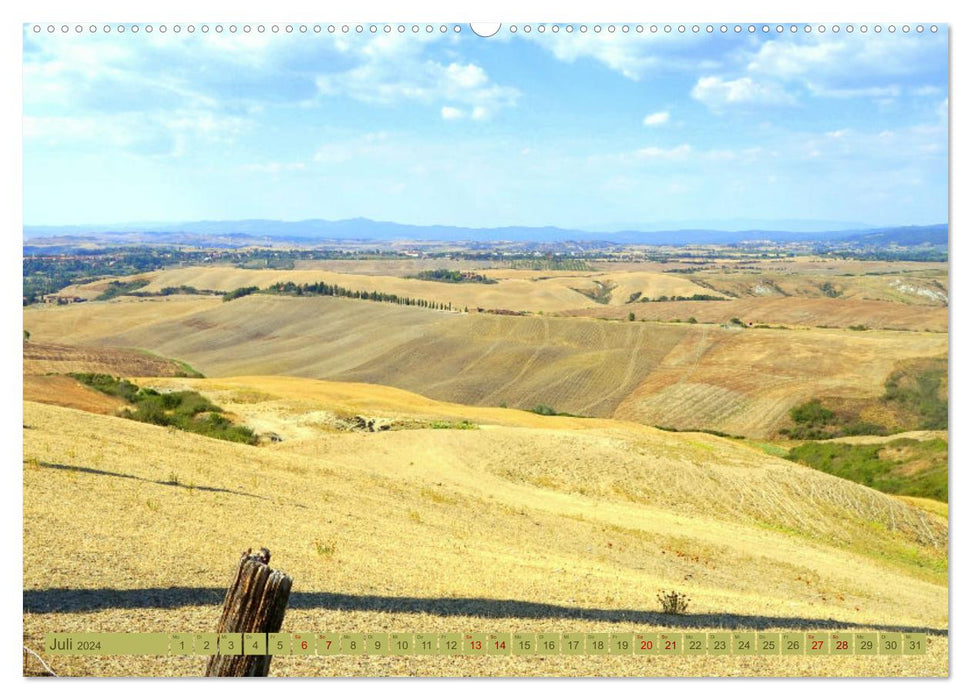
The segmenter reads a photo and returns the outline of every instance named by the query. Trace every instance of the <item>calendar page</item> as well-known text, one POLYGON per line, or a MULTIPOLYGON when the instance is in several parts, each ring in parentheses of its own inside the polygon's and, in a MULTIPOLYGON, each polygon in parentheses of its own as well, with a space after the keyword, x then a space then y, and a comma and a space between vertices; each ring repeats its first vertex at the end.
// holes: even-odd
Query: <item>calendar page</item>
POLYGON ((910 21, 652 21, 641 7, 626 21, 402 21, 329 20, 324 6, 284 22, 213 16, 207 21, 86 20, 81 6, 72 17, 22 24, 23 676, 76 677, 945 677, 949 675, 949 24, 922 20, 919 6, 910 21))

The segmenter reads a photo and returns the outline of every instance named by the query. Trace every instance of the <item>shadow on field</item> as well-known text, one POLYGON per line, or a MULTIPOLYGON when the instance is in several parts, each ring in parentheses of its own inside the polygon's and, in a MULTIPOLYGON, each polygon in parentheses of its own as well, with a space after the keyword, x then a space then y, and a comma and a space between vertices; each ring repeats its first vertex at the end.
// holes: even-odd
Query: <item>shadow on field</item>
POLYGON ((38 462, 39 466, 44 468, 104 476, 108 476, 133 480, 165 486, 208 492, 225 493, 263 500, 272 500, 263 496, 224 488, 184 484, 174 481, 163 481, 148 479, 143 477, 86 467, 44 462, 38 462))
MULTIPOLYGON (((863 624, 830 619, 723 614, 699 614, 667 615, 651 611, 570 607, 523 601, 480 598, 431 598, 376 596, 294 591, 290 596, 288 607, 292 609, 381 612, 386 613, 418 613, 446 617, 506 618, 547 620, 565 619, 634 624, 650 627, 681 629, 742 629, 746 630, 785 629, 797 630, 860 629, 896 632, 919 632, 946 636, 949 630, 925 627, 863 624)), ((175 608, 187 606, 220 606, 225 594, 225 589, 177 587, 127 590, 113 589, 53 589, 25 590, 23 594, 24 613, 87 612, 108 609, 147 608, 175 608)))

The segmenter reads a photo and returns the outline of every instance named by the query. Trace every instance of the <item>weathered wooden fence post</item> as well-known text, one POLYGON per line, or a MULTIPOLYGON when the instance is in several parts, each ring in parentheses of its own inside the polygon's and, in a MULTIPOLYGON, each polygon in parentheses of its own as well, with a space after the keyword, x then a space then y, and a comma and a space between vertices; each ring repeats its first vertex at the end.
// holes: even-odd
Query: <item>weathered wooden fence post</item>
MULTIPOLYGON (((271 570, 268 565, 271 552, 263 548, 254 555, 250 549, 243 553, 233 582, 226 594, 222 614, 216 630, 220 633, 271 633, 280 632, 293 580, 283 572, 271 570)), ((217 655, 209 658, 206 669, 206 676, 243 677, 267 676, 271 657, 267 655, 217 655)))

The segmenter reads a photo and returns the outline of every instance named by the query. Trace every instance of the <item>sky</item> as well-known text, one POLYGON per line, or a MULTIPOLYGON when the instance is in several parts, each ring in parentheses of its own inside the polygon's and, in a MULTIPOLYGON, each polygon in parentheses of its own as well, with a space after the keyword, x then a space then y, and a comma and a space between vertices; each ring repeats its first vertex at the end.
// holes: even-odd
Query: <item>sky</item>
POLYGON ((948 50, 946 33, 828 31, 761 31, 676 31, 601 30, 511 32, 507 25, 493 38, 477 37, 464 24, 461 31, 384 31, 352 33, 305 32, 223 33, 151 32, 35 33, 29 24, 23 30, 24 225, 68 225, 264 218, 288 220, 366 218, 412 224, 556 226, 600 231, 701 226, 716 228, 917 225, 948 221, 948 50))

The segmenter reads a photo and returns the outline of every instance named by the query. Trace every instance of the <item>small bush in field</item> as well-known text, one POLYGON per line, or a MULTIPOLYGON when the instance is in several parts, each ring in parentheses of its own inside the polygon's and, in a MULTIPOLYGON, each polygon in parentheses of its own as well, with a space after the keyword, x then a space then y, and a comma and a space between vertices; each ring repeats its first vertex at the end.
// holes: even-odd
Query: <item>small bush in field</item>
POLYGON ((662 610, 665 614, 674 614, 678 615, 686 613, 690 599, 687 595, 673 590, 671 591, 662 591, 657 594, 657 601, 661 604, 662 610))

